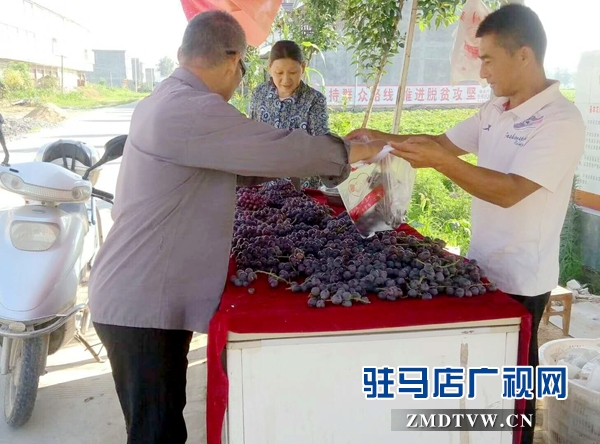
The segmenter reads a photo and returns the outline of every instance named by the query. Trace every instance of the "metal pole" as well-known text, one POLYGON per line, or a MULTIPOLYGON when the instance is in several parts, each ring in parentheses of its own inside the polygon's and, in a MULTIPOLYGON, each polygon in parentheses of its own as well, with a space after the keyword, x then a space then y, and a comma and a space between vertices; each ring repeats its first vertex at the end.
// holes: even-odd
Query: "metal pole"
POLYGON ((412 6, 408 32, 407 39, 405 43, 404 59, 401 74, 401 78, 398 90, 392 131, 393 135, 398 133, 402 110, 405 97, 406 83, 409 70, 410 60, 416 23, 418 7, 418 0, 412 0, 412 6))

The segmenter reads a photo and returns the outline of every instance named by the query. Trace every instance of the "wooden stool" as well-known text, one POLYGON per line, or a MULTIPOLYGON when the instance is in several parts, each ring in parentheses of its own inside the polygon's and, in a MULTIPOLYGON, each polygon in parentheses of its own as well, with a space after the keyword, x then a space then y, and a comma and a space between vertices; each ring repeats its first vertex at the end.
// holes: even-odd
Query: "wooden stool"
POLYGON ((569 336, 569 331, 571 315, 571 310, 573 295, 571 291, 559 286, 552 291, 543 315, 544 324, 547 325, 551 316, 562 316, 562 329, 565 336, 569 336), (552 308, 552 301, 557 301, 562 302, 563 306, 562 310, 559 311, 552 308))

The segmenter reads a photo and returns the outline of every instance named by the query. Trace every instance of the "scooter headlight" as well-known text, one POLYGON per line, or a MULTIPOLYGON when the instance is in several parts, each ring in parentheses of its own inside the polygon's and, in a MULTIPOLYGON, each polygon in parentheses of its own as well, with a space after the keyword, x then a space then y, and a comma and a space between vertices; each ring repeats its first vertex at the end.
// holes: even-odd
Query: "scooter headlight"
POLYGON ((91 188, 88 186, 77 186, 72 189, 71 194, 74 200, 77 201, 84 201, 88 199, 91 195, 91 188))
POLYGON ((8 173, 0 174, 0 182, 7 188, 5 189, 11 190, 17 192, 23 189, 25 185, 24 181, 18 176, 14 174, 8 173))
POLYGON ((29 184, 16 174, 5 172, 0 173, 0 187, 33 200, 48 202, 85 202, 91 197, 91 184, 75 185, 71 190, 65 189, 58 189, 29 184))
POLYGON ((24 251, 45 251, 51 248, 57 239, 59 234, 59 227, 53 224, 36 222, 22 221, 16 221, 11 225, 10 236, 13 246, 18 249, 24 251))

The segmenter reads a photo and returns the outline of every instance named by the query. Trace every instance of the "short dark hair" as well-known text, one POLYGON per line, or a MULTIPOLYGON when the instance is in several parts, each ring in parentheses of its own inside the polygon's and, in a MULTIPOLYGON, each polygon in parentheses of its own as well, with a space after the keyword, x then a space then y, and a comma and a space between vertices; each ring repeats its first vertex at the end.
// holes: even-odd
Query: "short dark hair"
POLYGON ((282 40, 275 43, 272 48, 270 52, 269 62, 271 63, 277 60, 282 59, 291 59, 301 64, 304 62, 304 57, 303 52, 301 48, 296 42, 288 40, 282 40))
POLYGON ((525 46, 530 47, 534 53, 538 62, 543 65, 547 44, 547 37, 541 21, 538 16, 531 8, 518 4, 508 4, 489 14, 480 24, 475 37, 479 38, 488 35, 496 35, 500 45, 512 54, 517 50, 525 46))
POLYGON ((247 47, 245 32, 235 18, 229 13, 218 10, 213 10, 198 14, 190 20, 184 33, 181 49, 182 56, 186 59, 199 59, 209 66, 214 66, 223 62, 231 52, 239 53, 244 57, 247 47))

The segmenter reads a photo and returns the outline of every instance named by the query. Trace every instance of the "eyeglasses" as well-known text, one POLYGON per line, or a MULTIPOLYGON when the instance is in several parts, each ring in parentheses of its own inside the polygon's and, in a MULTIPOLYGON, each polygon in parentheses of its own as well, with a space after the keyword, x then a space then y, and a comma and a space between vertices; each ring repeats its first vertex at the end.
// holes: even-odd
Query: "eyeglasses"
MULTIPOLYGON (((247 68, 242 58, 240 58, 239 63, 242 75, 242 78, 245 77, 247 70, 247 68)), ((240 53, 237 51, 230 50, 225 52, 228 55, 236 55, 240 53)))

